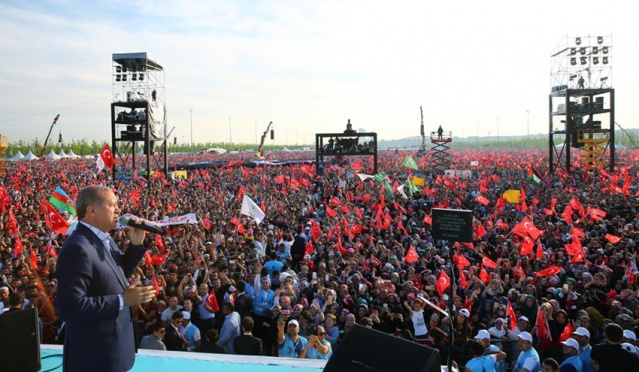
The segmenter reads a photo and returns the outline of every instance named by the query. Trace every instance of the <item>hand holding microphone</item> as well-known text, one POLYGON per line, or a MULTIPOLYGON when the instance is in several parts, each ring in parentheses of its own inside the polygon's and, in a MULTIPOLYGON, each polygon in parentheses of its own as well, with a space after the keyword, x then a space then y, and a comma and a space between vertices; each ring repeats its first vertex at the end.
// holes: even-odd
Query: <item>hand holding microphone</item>
POLYGON ((149 232, 159 234, 164 234, 164 231, 158 227, 150 225, 145 224, 144 222, 140 223, 136 222, 132 219, 125 216, 121 216, 118 221, 121 226, 128 226, 149 232))

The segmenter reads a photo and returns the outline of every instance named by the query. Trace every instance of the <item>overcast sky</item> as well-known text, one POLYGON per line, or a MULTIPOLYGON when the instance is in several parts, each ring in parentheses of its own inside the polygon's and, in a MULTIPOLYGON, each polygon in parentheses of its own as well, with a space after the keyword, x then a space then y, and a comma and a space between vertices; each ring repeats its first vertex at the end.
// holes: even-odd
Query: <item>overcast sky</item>
POLYGON ((1 0, 0 9, 0 131, 10 141, 44 139, 56 114, 61 115, 53 133, 62 132, 64 140, 83 139, 110 142, 110 104, 113 100, 112 53, 147 52, 165 68, 165 89, 169 128, 180 143, 190 143, 192 111, 194 142, 254 142, 273 120, 277 144, 313 143, 315 133, 344 131, 347 119, 351 119, 354 128, 377 132, 381 139, 395 139, 419 135, 421 104, 427 132, 441 126, 456 136, 519 135, 531 134, 548 133, 548 95, 550 91, 551 51, 576 36, 612 35, 612 84, 616 94, 616 121, 625 128, 639 128, 634 109, 639 101, 639 28, 631 2, 569 1, 364 1, 332 0, 196 1, 85 1, 67 0, 45 1, 1 0))

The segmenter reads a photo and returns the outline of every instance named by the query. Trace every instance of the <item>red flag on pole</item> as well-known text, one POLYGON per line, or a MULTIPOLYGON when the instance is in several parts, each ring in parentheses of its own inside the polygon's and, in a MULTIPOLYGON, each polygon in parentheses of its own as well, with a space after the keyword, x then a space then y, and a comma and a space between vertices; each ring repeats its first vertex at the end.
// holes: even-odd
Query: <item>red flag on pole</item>
POLYGON ((418 260, 420 258, 419 257, 414 247, 411 245, 409 248, 407 253, 404 259, 407 263, 411 264, 418 260))
POLYGON ((216 298, 215 290, 213 288, 208 295, 206 300, 205 303, 211 308, 213 312, 217 312, 220 310, 219 305, 216 298))
POLYGON ((482 261, 482 265, 488 267, 492 269, 496 269, 497 267, 497 263, 492 260, 488 257, 487 256, 483 256, 482 261))
POLYGON ((110 168, 114 166, 115 164, 115 160, 109 147, 106 143, 100 152, 100 156, 102 159, 106 168, 110 168))
POLYGON ((550 266, 540 271, 536 274, 537 277, 552 276, 557 274, 562 271, 561 267, 557 266, 550 266))
POLYGON ((510 319, 510 329, 513 330, 516 328, 517 324, 517 317, 515 313, 511 303, 509 299, 508 301, 507 308, 507 314, 510 319))
POLYGON ((439 277, 437 280, 436 284, 436 288, 440 294, 441 295, 443 295, 445 290, 450 286, 450 279, 443 269, 442 271, 441 269, 439 277))

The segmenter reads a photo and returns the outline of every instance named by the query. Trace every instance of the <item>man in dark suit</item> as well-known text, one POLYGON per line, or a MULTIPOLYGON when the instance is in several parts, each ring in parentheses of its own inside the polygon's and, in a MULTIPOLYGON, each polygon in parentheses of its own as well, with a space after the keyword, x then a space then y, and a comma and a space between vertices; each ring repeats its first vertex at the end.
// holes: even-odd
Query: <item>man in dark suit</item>
POLYGON ((179 328, 182 324, 183 320, 183 315, 182 311, 177 311, 172 315, 171 319, 167 325, 164 340, 164 344, 166 345, 166 349, 170 351, 186 351, 187 345, 185 345, 186 340, 183 338, 179 332, 179 328))
POLYGON ((235 311, 237 311, 242 319, 246 316, 250 316, 253 309, 253 300, 251 295, 245 292, 246 288, 246 283, 242 280, 236 281, 237 296, 235 302, 235 311))
POLYGON ((245 316, 242 320, 242 330, 243 334, 233 339, 233 345, 235 353, 239 355, 263 355, 263 350, 262 343, 261 339, 257 338, 252 335, 252 331, 254 324, 253 319, 249 316, 245 316))
POLYGON ((57 295, 55 301, 58 316, 65 322, 64 357, 64 368, 65 372, 82 371, 126 371, 133 367, 135 356, 134 326, 130 307, 149 302, 156 295, 152 286, 138 286, 139 279, 129 284, 128 280, 146 252, 143 243, 145 234, 143 230, 130 227, 128 237, 130 243, 125 253, 121 251, 107 232, 115 228, 120 212, 116 196, 110 188, 92 185, 82 189, 79 193, 76 204, 79 222, 76 229, 66 241, 60 251, 55 275, 58 280, 57 295))

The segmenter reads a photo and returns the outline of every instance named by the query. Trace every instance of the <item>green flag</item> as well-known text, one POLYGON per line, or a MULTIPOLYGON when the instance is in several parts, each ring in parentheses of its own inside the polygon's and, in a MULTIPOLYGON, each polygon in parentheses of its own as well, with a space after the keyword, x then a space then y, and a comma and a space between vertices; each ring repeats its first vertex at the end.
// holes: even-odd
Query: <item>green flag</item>
POLYGON ((420 190, 412 183, 410 179, 407 178, 405 182, 406 189, 411 197, 417 192, 420 190))
POLYGON ((374 175, 374 180, 377 182, 383 182, 386 178, 386 174, 383 172, 381 172, 374 175))
POLYGON ((391 198, 395 197, 394 196, 394 194, 392 188, 389 183, 386 179, 384 179, 383 184, 388 196, 391 198))
POLYGON ((409 155, 406 155, 402 162, 402 166, 413 169, 414 170, 418 170, 418 166, 414 159, 409 155))

